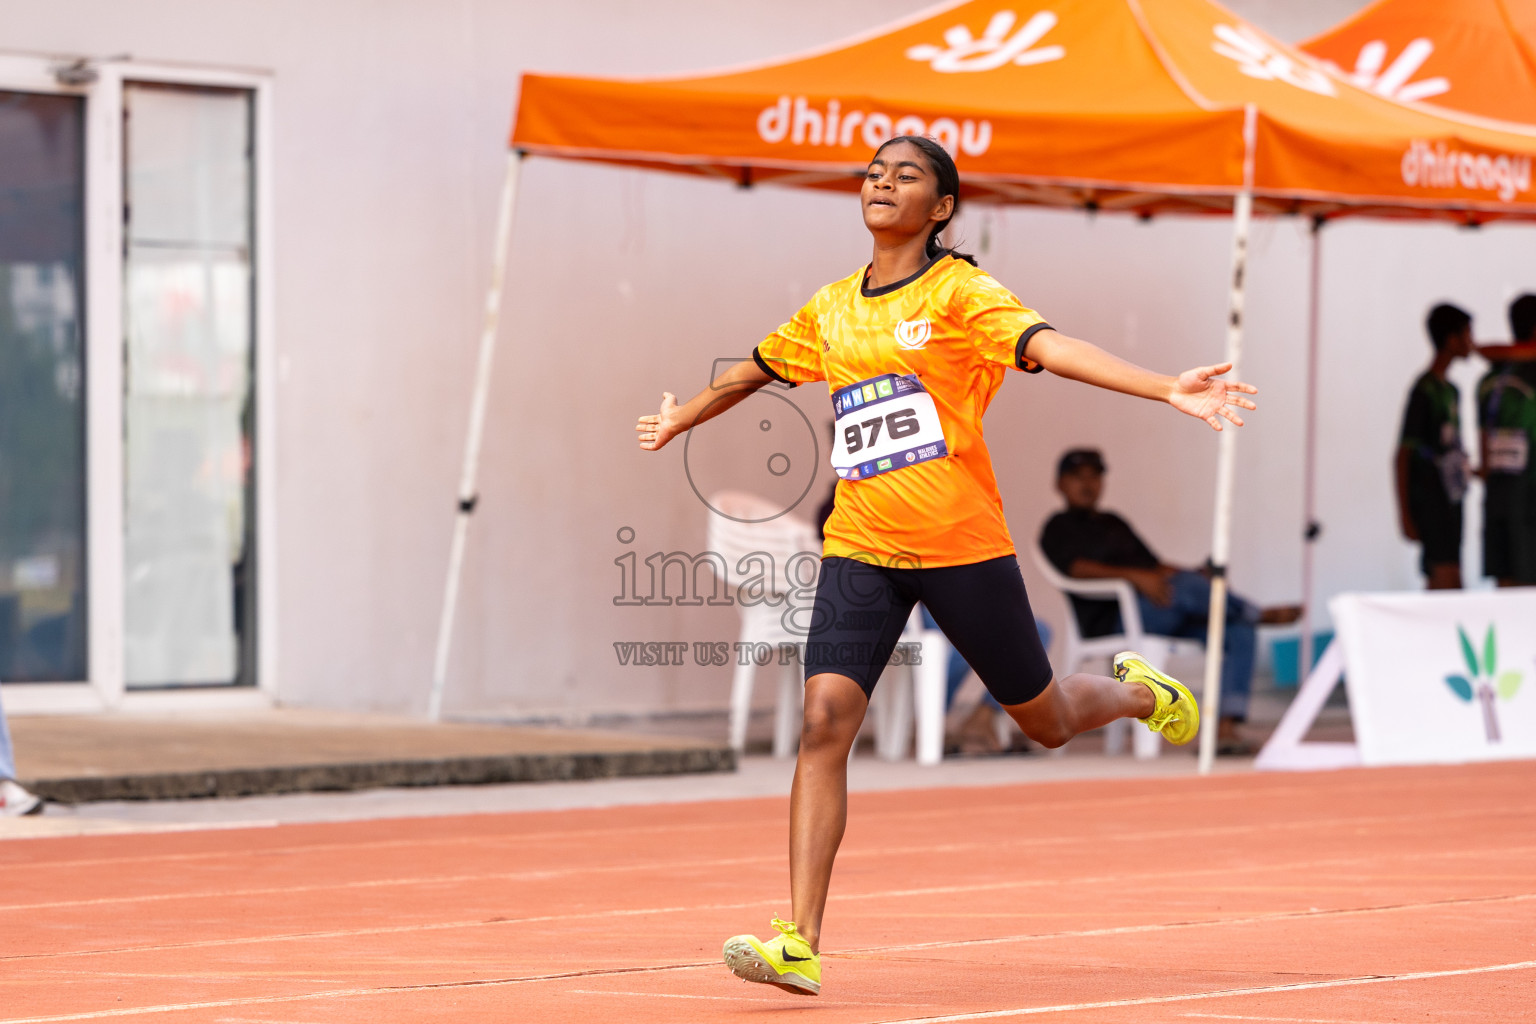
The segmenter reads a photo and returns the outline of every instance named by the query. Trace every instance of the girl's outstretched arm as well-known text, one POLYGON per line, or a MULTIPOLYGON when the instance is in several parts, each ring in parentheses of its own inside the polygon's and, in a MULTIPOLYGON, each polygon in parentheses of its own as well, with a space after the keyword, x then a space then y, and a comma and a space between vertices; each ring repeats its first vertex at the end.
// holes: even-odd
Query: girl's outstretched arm
POLYGON ((1494 362, 1513 361, 1536 361, 1536 342, 1527 340, 1508 343, 1479 344, 1474 346, 1474 352, 1494 362))
POLYGON ((1252 410, 1257 406, 1243 395, 1256 393, 1257 389, 1245 383, 1218 379, 1220 375, 1231 370, 1231 363, 1191 369, 1175 377, 1155 373, 1121 359, 1088 342, 1066 336, 1052 330, 1041 330, 1027 341, 1026 357, 1057 375, 1118 392, 1168 403, 1180 411, 1205 421, 1218 431, 1222 429, 1221 417, 1240 427, 1244 421, 1233 407, 1252 410))
POLYGON ((753 359, 747 359, 726 370, 705 389, 680 406, 674 394, 664 392, 659 414, 639 416, 636 428, 639 445, 644 450, 653 451, 661 448, 676 436, 724 412, 772 380, 753 359))

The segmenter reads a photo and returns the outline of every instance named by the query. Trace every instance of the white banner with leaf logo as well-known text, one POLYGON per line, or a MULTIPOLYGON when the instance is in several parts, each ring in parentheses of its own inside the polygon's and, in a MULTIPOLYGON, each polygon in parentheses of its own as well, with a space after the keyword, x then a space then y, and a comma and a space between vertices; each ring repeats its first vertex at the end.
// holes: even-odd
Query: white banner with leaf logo
POLYGON ((1490 591, 1340 595, 1329 602, 1343 654, 1346 683, 1361 763, 1368 765, 1459 762, 1498 759, 1536 758, 1536 587, 1490 591))

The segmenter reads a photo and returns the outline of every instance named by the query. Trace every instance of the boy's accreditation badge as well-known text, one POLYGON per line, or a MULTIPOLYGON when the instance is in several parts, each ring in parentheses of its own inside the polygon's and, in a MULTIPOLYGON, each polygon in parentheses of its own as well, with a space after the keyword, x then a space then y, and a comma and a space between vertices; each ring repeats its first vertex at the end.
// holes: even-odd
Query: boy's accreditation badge
POLYGON ((837 390, 831 395, 836 418, 831 463, 840 479, 859 480, 949 455, 935 404, 915 375, 883 374, 837 390))

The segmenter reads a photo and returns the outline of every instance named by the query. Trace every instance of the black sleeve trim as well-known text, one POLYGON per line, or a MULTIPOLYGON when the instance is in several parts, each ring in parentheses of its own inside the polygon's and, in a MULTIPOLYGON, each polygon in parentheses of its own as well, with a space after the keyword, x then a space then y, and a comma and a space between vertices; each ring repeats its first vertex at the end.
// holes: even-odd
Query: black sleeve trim
POLYGON ((758 367, 775 380, 791 387, 797 387, 799 382, 788 379, 772 368, 762 356, 755 346, 752 355, 758 367))
POLYGON ((1044 369, 1043 365, 1036 363, 1031 367, 1026 366, 1025 348, 1030 339, 1041 330, 1055 330, 1047 322, 1041 322, 1031 326, 1022 333, 1016 345, 1015 354, 1015 364, 1018 369, 1031 373, 1038 373, 1044 369))

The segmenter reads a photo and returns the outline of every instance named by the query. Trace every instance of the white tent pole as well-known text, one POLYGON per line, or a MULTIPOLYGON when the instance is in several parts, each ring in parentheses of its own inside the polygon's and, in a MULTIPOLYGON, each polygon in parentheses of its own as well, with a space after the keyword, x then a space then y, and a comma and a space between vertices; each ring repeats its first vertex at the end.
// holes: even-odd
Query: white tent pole
MULTIPOLYGON (((1220 435, 1219 444, 1212 548, 1211 555, 1212 573, 1206 649, 1206 667, 1201 708, 1199 770, 1202 775, 1211 772, 1214 762, 1219 715, 1220 684, 1226 621, 1227 575, 1234 480, 1237 430, 1229 423, 1220 435)), ((1252 211, 1256 125, 1256 107, 1250 103, 1245 109, 1243 187, 1234 200, 1232 250, 1226 354, 1223 361, 1233 364, 1229 377, 1237 380, 1242 341, 1247 253, 1252 211)))
POLYGON ((487 292, 464 459, 458 493, 458 506, 451 546, 447 579, 438 631, 428 711, 428 720, 436 722, 440 718, 469 522, 477 502, 477 473, 489 392, 490 378, 498 331, 506 264, 515 209, 518 180, 523 153, 515 150, 508 154, 492 256, 491 280, 487 292))
POLYGON ((1308 327, 1303 471, 1304 529, 1302 556, 1302 612, 1298 667, 1298 684, 1310 674, 1314 655, 1314 573, 1316 542, 1319 532, 1316 516, 1316 458, 1318 370, 1320 322, 1320 238, 1324 220, 1320 216, 1312 221, 1308 305, 1308 327))

